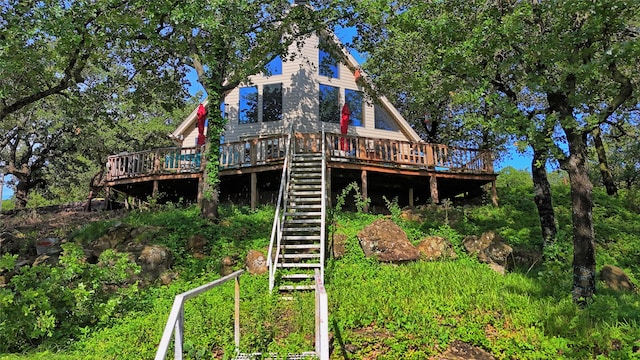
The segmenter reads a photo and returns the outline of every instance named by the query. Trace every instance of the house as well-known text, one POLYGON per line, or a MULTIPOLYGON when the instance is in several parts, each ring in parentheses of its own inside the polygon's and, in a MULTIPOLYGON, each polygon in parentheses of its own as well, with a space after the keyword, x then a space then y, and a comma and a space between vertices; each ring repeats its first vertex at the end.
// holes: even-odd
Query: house
MULTIPOLYGON (((437 202, 444 198, 482 194, 482 186, 495 182, 491 153, 486 151, 449 147, 445 145, 425 143, 396 109, 385 97, 369 95, 370 83, 354 58, 340 46, 340 42, 333 33, 323 32, 306 37, 301 46, 292 45, 290 53, 292 60, 276 58, 269 65, 269 73, 256 75, 227 94, 221 110, 227 121, 223 134, 220 161, 221 199, 250 204, 254 207, 261 203, 274 202, 278 193, 287 139, 290 133, 301 146, 300 151, 320 151, 323 144, 327 155, 326 165, 330 201, 354 180, 361 185, 362 194, 372 199, 372 206, 384 208, 383 196, 390 200, 396 197, 401 206, 413 206, 418 203, 437 202), (348 127, 341 129, 341 121, 347 108, 348 127), (330 53, 329 48, 338 49, 330 53)), ((200 163, 200 149, 198 145, 197 108, 170 135, 177 148, 148 150, 109 157, 109 172, 106 185, 111 189, 142 198, 160 193, 172 198, 194 199, 201 176, 200 163)))
MULTIPOLYGON (((292 47, 293 60, 285 61, 276 58, 270 65, 269 73, 255 76, 226 95, 222 110, 227 121, 221 141, 219 163, 220 199, 257 206, 264 203, 277 205, 268 256, 270 291, 280 279, 279 291, 314 289, 311 279, 323 279, 325 262, 327 210, 348 185, 356 181, 364 198, 370 199, 371 211, 385 210, 386 200, 397 199, 398 205, 411 207, 421 203, 438 202, 444 198, 480 195, 485 184, 493 184, 493 198, 495 203, 495 175, 490 152, 424 142, 386 98, 368 95, 369 81, 353 57, 343 49, 332 55, 324 49, 340 43, 333 34, 325 32, 306 37, 301 45, 292 47), (277 269, 284 270, 280 276, 276 276, 277 269)), ((201 146, 196 142, 205 124, 198 124, 198 108, 194 110, 171 135, 177 147, 110 156, 106 187, 139 199, 163 193, 166 198, 195 199, 202 177, 201 146)))

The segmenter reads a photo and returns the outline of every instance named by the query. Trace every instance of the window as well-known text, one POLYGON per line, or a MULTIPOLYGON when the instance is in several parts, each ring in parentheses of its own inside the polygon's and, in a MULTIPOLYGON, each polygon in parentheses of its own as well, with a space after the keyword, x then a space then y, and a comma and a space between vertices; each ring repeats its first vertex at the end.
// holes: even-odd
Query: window
POLYGON ((282 83, 265 85, 263 89, 262 121, 265 122, 277 121, 282 120, 282 83))
POLYGON ((319 99, 319 113, 321 121, 325 122, 340 123, 339 93, 339 88, 327 85, 320 84, 319 99))
POLYGON ((258 123, 258 94, 257 87, 253 86, 251 87, 242 87, 239 92, 240 96, 239 113, 239 124, 258 123))
POLYGON ((364 126, 363 117, 363 93, 359 91, 349 89, 345 89, 345 100, 348 105, 350 112, 350 121, 349 125, 354 126, 364 126))
POLYGON ((338 62, 332 57, 330 53, 325 50, 319 49, 319 75, 324 76, 331 78, 339 78, 338 67, 338 62))
POLYGON ((397 125, 393 119, 387 111, 380 105, 376 104, 374 107, 375 129, 379 129, 393 131, 398 131, 399 129, 397 125))
POLYGON ((282 73, 282 60, 280 56, 276 56, 274 59, 269 62, 266 66, 266 76, 275 75, 281 75, 282 73))

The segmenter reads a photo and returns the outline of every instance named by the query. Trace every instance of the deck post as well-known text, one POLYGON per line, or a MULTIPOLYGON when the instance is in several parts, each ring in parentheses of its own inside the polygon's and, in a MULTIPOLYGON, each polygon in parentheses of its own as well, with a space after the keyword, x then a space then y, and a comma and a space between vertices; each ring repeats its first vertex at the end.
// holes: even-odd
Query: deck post
POLYGON ((331 168, 327 166, 326 171, 326 185, 327 189, 326 196, 326 204, 327 208, 331 208, 332 206, 332 195, 331 174, 331 168))
POLYGON ((430 176, 430 191, 432 202, 432 203, 436 204, 439 203, 439 197, 437 183, 437 178, 435 174, 430 176))
MULTIPOLYGON (((367 170, 362 170, 361 177, 362 199, 366 201, 368 194, 367 174, 367 170)), ((364 213, 368 213, 369 209, 368 205, 365 205, 364 210, 363 208, 364 213)))
POLYGON ((258 201, 257 186, 257 173, 252 171, 251 176, 251 185, 250 183, 251 191, 251 210, 254 211, 256 210, 258 201))
POLYGON ((409 206, 412 210, 414 207, 414 191, 413 187, 410 187, 409 190, 409 195, 408 193, 409 199, 409 206))
POLYGON ((158 196, 159 188, 159 184, 158 180, 154 180, 153 182, 152 197, 152 198, 156 199, 158 196))
POLYGON ((494 179, 491 183, 492 193, 492 202, 495 207, 498 207, 499 205, 497 191, 496 182, 494 179))

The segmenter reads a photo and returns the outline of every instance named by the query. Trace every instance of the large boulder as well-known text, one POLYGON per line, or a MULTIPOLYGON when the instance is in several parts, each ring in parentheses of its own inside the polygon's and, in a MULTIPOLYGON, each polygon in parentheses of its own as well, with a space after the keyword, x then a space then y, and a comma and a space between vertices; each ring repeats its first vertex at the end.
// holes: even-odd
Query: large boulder
POLYGON ((635 285, 631 281, 627 274, 620 268, 612 265, 605 265, 602 269, 600 273, 600 279, 604 282, 605 286, 617 291, 623 290, 628 291, 632 291, 635 289, 635 285))
POLYGON ((421 254, 424 259, 432 261, 433 260, 437 260, 441 258, 457 258, 457 255, 451 243, 446 239, 442 237, 436 236, 430 236, 420 241, 416 246, 416 247, 421 254))
POLYGON ((110 249, 115 249, 123 244, 126 244, 131 237, 131 232, 135 229, 132 227, 122 223, 116 223, 115 225, 108 229, 104 235, 90 243, 88 247, 96 258, 105 250, 110 249))
POLYGON ((137 262, 141 267, 141 275, 145 280, 154 281, 159 278, 160 278, 161 274, 168 270, 172 264, 172 258, 170 250, 167 247, 158 245, 146 245, 142 250, 137 258, 137 262))
POLYGON ((411 243, 408 239, 406 233, 397 225, 392 221, 388 219, 378 219, 358 233, 357 237, 366 257, 374 257, 383 262, 401 262, 414 261, 420 259, 420 252, 411 243))
POLYGON ((476 236, 468 236, 464 238, 463 245, 468 252, 473 255, 477 255, 479 261, 489 264, 494 263, 506 268, 508 259, 513 250, 512 247, 507 244, 501 236, 492 231, 489 231, 482 234, 480 238, 476 236))
POLYGON ((267 261, 265 256, 262 252, 255 250, 250 250, 247 255, 246 260, 247 271, 252 274, 257 275, 266 273, 268 269, 267 265, 267 261))
POLYGON ((346 247, 345 245, 348 238, 346 234, 336 233, 338 234, 333 234, 332 239, 332 254, 335 259, 339 259, 343 257, 346 253, 346 247))

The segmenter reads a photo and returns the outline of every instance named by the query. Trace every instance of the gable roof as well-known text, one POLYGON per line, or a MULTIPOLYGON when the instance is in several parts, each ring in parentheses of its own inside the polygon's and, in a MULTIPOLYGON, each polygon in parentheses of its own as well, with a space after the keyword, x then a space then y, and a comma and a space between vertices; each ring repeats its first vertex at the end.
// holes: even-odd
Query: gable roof
MULTIPOLYGON (((344 63, 353 75, 356 70, 360 71, 361 80, 365 82, 366 86, 375 92, 375 88, 372 82, 366 73, 361 69, 360 65, 357 61, 349 52, 335 34, 334 32, 328 30, 324 30, 320 32, 323 37, 333 42, 340 50, 344 63)), ((381 106, 393 117, 403 134, 413 141, 418 142, 423 141, 417 133, 404 118, 391 102, 383 95, 375 96, 377 103, 381 106)), ((197 106, 169 136, 173 140, 177 142, 182 141, 182 138, 187 130, 194 126, 197 121, 197 106)), ((202 103, 205 107, 209 103, 207 98, 202 103)))

